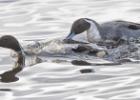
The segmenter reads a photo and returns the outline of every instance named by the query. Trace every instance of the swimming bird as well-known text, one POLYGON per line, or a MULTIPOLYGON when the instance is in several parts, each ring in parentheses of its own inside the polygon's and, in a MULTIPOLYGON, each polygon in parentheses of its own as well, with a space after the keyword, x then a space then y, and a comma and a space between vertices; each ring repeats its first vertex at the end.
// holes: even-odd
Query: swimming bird
POLYGON ((85 31, 87 32, 87 38, 88 42, 93 43, 95 43, 103 41, 103 42, 108 41, 112 41, 117 43, 117 42, 121 40, 128 41, 132 39, 138 39, 140 36, 140 24, 135 23, 126 21, 113 21, 107 22, 100 24, 99 24, 95 21, 91 19, 87 18, 81 18, 73 22, 69 35, 66 38, 66 40, 72 40, 76 35, 80 34, 85 31))
POLYGON ((0 40, 0 47, 11 49, 15 51, 17 53, 18 57, 17 61, 16 66, 17 67, 23 68, 25 64, 25 59, 24 52, 21 46, 18 41, 14 36, 9 35, 5 35, 1 37, 0 40))

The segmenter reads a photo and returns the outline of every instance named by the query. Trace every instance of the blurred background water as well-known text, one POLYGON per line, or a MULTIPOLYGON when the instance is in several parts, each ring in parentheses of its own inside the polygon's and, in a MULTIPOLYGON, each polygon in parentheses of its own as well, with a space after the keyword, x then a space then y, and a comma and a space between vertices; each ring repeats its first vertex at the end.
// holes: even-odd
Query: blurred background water
MULTIPOLYGON (((18 74, 19 80, 15 82, 9 83, 4 83, 0 82, 0 98, 3 100, 140 100, 140 64, 126 64, 114 66, 76 66, 69 64, 60 64, 49 62, 42 62, 44 63, 37 64, 33 66, 26 66, 23 71, 18 74), (94 73, 82 74, 79 71, 79 70, 85 68, 89 68, 94 69, 94 73)), ((125 20, 140 23, 140 0, 0 0, 0 36, 8 34, 13 35, 22 41, 28 40, 45 39, 51 39, 59 37, 63 37, 67 35, 74 20, 82 17, 86 17, 91 18, 95 20, 100 23, 107 21, 114 20, 125 20)), ((9 51, 0 48, 0 71, 4 71, 13 67, 9 59, 9 51)), ((96 62, 104 62, 104 60, 93 59, 96 62)))

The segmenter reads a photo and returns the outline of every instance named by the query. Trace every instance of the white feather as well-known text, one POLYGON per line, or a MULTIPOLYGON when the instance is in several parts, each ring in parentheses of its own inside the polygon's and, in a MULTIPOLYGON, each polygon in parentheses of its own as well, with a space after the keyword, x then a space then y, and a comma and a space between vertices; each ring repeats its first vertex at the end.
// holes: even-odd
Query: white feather
POLYGON ((90 23, 90 27, 87 31, 87 37, 89 42, 96 42, 101 40, 101 37, 96 25, 95 24, 95 23, 89 20, 84 19, 86 20, 84 21, 88 21, 86 22, 90 23))

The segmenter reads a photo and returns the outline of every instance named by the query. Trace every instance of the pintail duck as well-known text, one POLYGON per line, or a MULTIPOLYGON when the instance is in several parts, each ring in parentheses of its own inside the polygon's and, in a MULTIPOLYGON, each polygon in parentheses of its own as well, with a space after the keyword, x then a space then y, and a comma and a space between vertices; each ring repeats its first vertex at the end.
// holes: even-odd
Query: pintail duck
POLYGON ((126 21, 113 21, 107 22, 100 24, 99 24, 95 21, 91 19, 87 18, 81 18, 77 20, 73 23, 69 34, 66 38, 68 40, 72 40, 73 37, 79 34, 80 34, 85 31, 87 32, 87 38, 88 42, 94 43, 94 42, 98 43, 97 42, 103 41, 103 42, 108 40, 113 41, 119 42, 117 41, 122 40, 123 40, 127 41, 132 39, 136 39, 140 38, 140 24, 135 23, 126 21))

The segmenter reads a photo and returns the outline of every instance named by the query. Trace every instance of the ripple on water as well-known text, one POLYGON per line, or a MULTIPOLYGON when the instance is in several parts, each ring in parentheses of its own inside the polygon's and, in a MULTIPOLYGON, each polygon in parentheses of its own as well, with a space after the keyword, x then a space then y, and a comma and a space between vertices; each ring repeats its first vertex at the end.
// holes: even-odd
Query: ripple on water
POLYGON ((0 0, 0 3, 11 3, 16 2, 21 0, 0 0))
MULTIPOLYGON (((12 83, 0 83, 0 97, 4 100, 140 100, 139 94, 140 88, 140 69, 139 64, 126 64, 115 66, 75 66, 68 63, 59 63, 58 61, 54 61, 55 64, 51 64, 47 62, 41 63, 37 65, 27 67, 21 72, 17 76, 20 80, 12 83), (88 69, 94 69, 94 71, 87 70, 88 73, 80 73, 80 70, 88 69)), ((51 40, 55 37, 61 36, 65 36, 69 33, 72 22, 77 19, 83 17, 89 17, 99 22, 103 22, 114 19, 116 20, 119 19, 137 22, 140 22, 139 4, 139 0, 77 0, 40 0, 0 0, 0 6, 1 4, 0 13, 0 36, 7 34, 15 35, 18 39, 27 40, 38 40, 47 39, 51 40)), ((0 55, 0 67, 1 71, 11 68, 7 61, 8 59, 6 56, 7 52, 1 49, 0 52, 2 52, 0 55)), ((75 60, 71 57, 65 58, 61 56, 56 58, 58 59, 62 58, 65 60, 75 60)), ((79 61, 81 56, 83 59, 88 59, 85 57, 78 55, 74 58, 78 58, 79 61)), ((97 60, 94 60, 91 56, 92 62, 97 63, 97 60)), ((57 48, 55 44, 53 44, 53 48, 57 48)), ((103 62, 102 60, 98 62, 103 62)))

